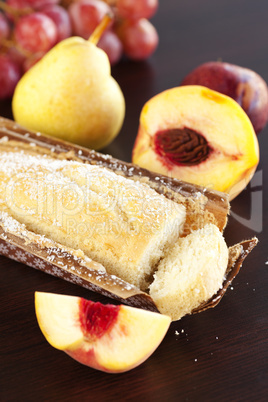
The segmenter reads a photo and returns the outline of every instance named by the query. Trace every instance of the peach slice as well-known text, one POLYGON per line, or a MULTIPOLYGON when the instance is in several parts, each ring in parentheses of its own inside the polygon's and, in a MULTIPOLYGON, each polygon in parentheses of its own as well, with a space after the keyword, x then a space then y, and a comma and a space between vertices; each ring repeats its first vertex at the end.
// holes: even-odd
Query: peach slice
POLYGON ((98 302, 94 302, 78 297, 40 292, 35 292, 35 306, 37 319, 41 330, 47 340, 52 346, 65 352, 80 363, 105 372, 117 373, 129 370, 144 362, 155 350, 161 342, 169 327, 171 320, 168 316, 132 307, 120 305, 104 305, 98 302))
POLYGON ((230 200, 238 195, 246 186, 251 179, 256 169, 259 159, 259 150, 258 141, 252 125, 248 117, 238 103, 229 97, 202 86, 189 85, 169 89, 155 96, 146 103, 141 112, 139 130, 134 146, 132 155, 133 163, 158 173, 177 178, 181 180, 230 194, 230 200))

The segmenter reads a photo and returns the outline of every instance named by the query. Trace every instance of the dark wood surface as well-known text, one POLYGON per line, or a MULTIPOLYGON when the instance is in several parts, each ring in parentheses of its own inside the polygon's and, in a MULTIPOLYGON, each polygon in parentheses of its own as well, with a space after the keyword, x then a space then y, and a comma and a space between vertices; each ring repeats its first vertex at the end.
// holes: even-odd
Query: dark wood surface
MULTIPOLYGON (((34 311, 34 291, 48 291, 76 295, 101 301, 112 301, 86 290, 0 256, 0 321, 1 325, 0 358, 0 401, 7 401, 247 401, 266 401, 268 396, 268 306, 267 295, 268 273, 268 238, 267 234, 268 216, 268 127, 259 134, 261 159, 256 176, 246 190, 232 202, 232 212, 225 234, 228 245, 256 235, 261 242, 243 264, 243 268, 224 298, 216 308, 193 316, 188 316, 172 324, 162 344, 148 360, 136 369, 122 374, 106 374, 81 365, 48 344, 39 330, 34 311)), ((202 62, 219 59, 250 68, 258 72, 268 83, 268 0, 185 0, 160 0, 160 8, 153 21, 160 35, 160 43, 157 51, 149 61, 141 63, 125 61, 113 68, 113 74, 120 84, 126 99, 126 118, 122 131, 116 140, 105 150, 118 158, 130 161, 132 148, 137 131, 139 115, 143 105, 149 98, 163 90, 178 85, 185 74, 202 62)), ((10 104, 4 101, 0 105, 0 114, 11 118, 10 104)))

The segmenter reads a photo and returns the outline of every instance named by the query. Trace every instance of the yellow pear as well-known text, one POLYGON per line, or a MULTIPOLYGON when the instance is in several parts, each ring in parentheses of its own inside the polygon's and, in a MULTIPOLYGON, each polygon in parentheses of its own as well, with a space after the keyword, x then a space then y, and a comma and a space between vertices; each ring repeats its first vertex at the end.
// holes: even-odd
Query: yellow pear
POLYGON ((94 149, 99 149, 109 144, 120 131, 125 116, 125 103, 123 94, 118 84, 111 75, 110 64, 106 53, 96 46, 97 41, 110 21, 110 17, 106 16, 88 41, 78 37, 71 37, 59 43, 22 77, 15 90, 12 103, 13 115, 15 120, 26 128, 34 130, 94 149))

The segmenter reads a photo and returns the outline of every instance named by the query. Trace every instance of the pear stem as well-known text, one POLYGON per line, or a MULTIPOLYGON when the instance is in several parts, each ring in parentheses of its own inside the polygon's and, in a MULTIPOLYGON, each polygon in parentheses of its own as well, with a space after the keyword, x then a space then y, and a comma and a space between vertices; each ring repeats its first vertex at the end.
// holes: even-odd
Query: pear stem
POLYGON ((100 23, 95 29, 91 35, 88 41, 94 44, 97 45, 102 35, 110 23, 113 19, 112 15, 110 14, 106 14, 100 23))

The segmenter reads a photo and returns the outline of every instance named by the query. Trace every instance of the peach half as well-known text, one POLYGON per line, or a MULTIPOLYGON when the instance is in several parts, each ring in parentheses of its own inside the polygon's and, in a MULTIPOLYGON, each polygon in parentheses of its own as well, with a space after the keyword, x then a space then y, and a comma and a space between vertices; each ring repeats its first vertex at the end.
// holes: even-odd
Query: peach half
POLYGON ((202 86, 193 85, 171 88, 150 99, 144 106, 141 112, 138 134, 134 145, 132 157, 133 163, 145 168, 164 175, 177 178, 181 180, 230 194, 230 200, 234 198, 244 189, 251 179, 256 169, 259 159, 259 145, 254 129, 247 115, 236 101, 225 95, 202 86))
POLYGON ((65 352, 80 363, 105 372, 116 373, 127 371, 144 362, 155 350, 161 342, 167 331, 171 321, 170 317, 157 313, 122 305, 103 304, 78 297, 42 292, 35 292, 35 307, 37 319, 41 330, 48 342, 54 347, 65 352))

